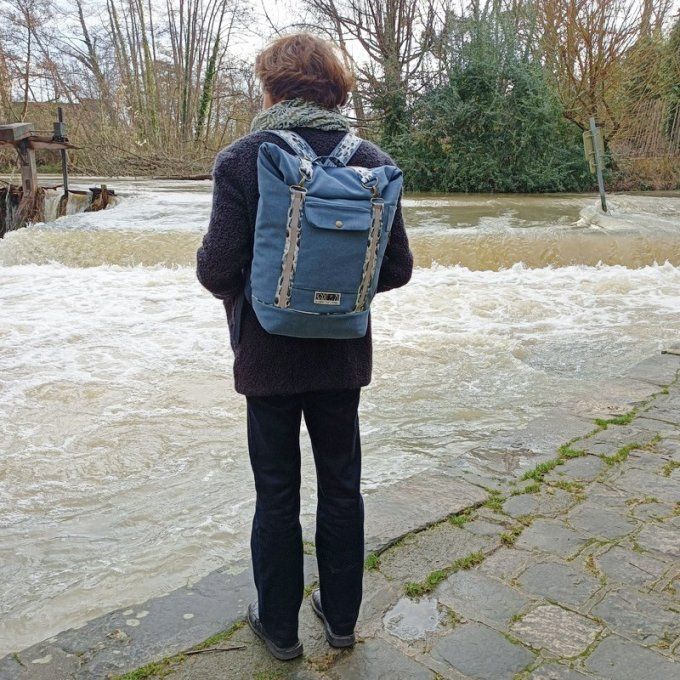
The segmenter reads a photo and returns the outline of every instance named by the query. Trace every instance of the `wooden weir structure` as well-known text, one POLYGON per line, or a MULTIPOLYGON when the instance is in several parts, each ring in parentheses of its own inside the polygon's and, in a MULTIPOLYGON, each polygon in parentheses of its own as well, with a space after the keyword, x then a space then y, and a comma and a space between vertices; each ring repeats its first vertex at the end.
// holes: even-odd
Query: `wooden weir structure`
POLYGON ((90 189, 89 192, 69 189, 67 150, 77 148, 67 139, 61 106, 58 110, 58 119, 54 124, 53 135, 35 130, 34 124, 23 122, 0 125, 0 147, 12 147, 16 150, 21 171, 21 185, 6 183, 0 186, 0 238, 7 232, 20 228, 31 222, 45 221, 45 188, 39 185, 37 176, 36 151, 43 150, 55 150, 61 153, 63 184, 47 188, 54 189, 63 188, 57 211, 57 217, 65 215, 67 211, 69 194, 90 194, 91 198, 87 212, 107 208, 109 197, 115 194, 104 185, 90 189))

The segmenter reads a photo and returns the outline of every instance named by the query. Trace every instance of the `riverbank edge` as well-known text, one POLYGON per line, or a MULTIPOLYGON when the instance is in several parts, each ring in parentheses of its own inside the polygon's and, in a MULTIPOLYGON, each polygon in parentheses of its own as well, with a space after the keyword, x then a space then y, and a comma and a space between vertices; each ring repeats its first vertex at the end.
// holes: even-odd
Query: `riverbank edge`
MULTIPOLYGON (((134 680, 147 677, 180 659, 186 650, 206 648, 224 641, 243 625, 245 606, 254 596, 249 569, 242 565, 239 571, 216 570, 192 585, 149 600, 138 606, 121 608, 95 619, 76 629, 70 629, 22 651, 0 659, 0 678, 15 679, 118 677, 134 680)), ((367 569, 374 567, 381 553, 407 537, 484 505, 493 506, 502 491, 507 495, 536 483, 537 478, 572 457, 571 444, 606 429, 607 420, 630 419, 664 391, 664 387, 673 382, 680 367, 680 346, 675 346, 637 364, 624 374, 638 396, 610 411, 607 418, 594 419, 581 416, 553 417, 549 427, 547 419, 539 419, 551 435, 538 446, 515 447, 503 459, 506 474, 480 464, 479 446, 455 459, 448 468, 434 472, 419 473, 394 485, 366 495, 367 517, 374 519, 367 529, 367 569), (640 389, 648 395, 640 398, 640 389)), ((306 583, 308 587, 316 582, 315 560, 306 554, 306 583)), ((490 446, 495 462, 499 462, 499 453, 490 446)), ((427 589, 428 583, 412 585, 427 589)))

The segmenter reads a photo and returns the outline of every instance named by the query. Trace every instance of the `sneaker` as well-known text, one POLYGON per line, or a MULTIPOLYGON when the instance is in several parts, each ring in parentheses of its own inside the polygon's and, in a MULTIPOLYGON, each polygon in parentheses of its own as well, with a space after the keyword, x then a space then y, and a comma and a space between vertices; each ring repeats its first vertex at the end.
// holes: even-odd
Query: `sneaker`
POLYGON ((320 590, 317 589, 312 592, 311 599, 311 605, 315 613, 322 621, 324 625, 326 639, 331 646, 337 648, 344 648, 353 646, 357 640, 354 633, 347 635, 336 635, 332 630, 322 610, 320 594, 320 590))
POLYGON ((303 647, 299 639, 294 645, 287 647, 282 647, 278 645, 268 636, 263 627, 258 615, 258 607, 257 600, 249 605, 247 614, 247 618, 249 625, 253 631, 265 644, 270 653, 278 660, 290 660, 301 656, 303 652, 303 647))

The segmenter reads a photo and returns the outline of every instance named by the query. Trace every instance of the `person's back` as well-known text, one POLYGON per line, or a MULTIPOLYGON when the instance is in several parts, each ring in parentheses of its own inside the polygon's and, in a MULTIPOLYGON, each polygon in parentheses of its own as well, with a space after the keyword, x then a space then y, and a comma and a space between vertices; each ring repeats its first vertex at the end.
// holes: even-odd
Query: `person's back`
MULTIPOLYGON (((325 624, 327 637, 334 646, 350 646, 361 600, 363 565, 363 504, 360 492, 360 444, 357 412, 361 387, 370 383, 372 363, 371 329, 362 337, 348 340, 292 337, 265 332, 246 296, 259 198, 257 162, 261 144, 271 142, 291 153, 292 149, 277 135, 265 130, 282 129, 295 131, 320 156, 327 156, 343 138, 350 126, 336 107, 345 103, 352 81, 327 43, 304 34, 280 39, 259 56, 256 67, 265 91, 265 104, 273 103, 254 120, 253 131, 219 153, 214 166, 214 197, 209 229, 198 252, 197 274, 201 283, 224 302, 229 322, 236 390, 246 396, 248 407, 248 444, 258 494, 251 544, 258 601, 249 608, 249 623, 277 658, 293 658, 303 652, 297 637, 298 614, 303 595, 302 540, 299 519, 300 454, 299 433, 303 413, 312 442, 319 485, 316 546, 321 591, 313 594, 312 605, 325 624)), ((399 204, 377 281, 378 293, 407 284, 413 265, 399 204)), ((388 155, 372 144, 363 140, 348 164, 368 169, 394 164, 388 155)))

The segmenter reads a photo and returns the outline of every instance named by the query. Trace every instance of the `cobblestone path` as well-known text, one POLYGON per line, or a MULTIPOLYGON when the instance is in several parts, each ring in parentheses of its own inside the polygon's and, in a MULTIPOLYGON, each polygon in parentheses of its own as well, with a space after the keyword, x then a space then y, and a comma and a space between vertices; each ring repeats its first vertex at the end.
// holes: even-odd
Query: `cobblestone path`
POLYGON ((270 661, 247 628, 240 628, 214 646, 241 647, 232 651, 201 653, 169 666, 172 679, 217 678, 271 680, 279 678, 390 679, 583 680, 588 677, 621 680, 674 680, 680 676, 680 584, 680 385, 676 381, 625 415, 595 422, 593 433, 560 446, 553 457, 522 474, 523 479, 499 489, 491 489, 485 503, 407 537, 367 561, 364 605, 358 630, 363 641, 350 652, 331 651, 307 602, 303 603, 301 633, 306 650, 304 659, 289 665, 270 661))

